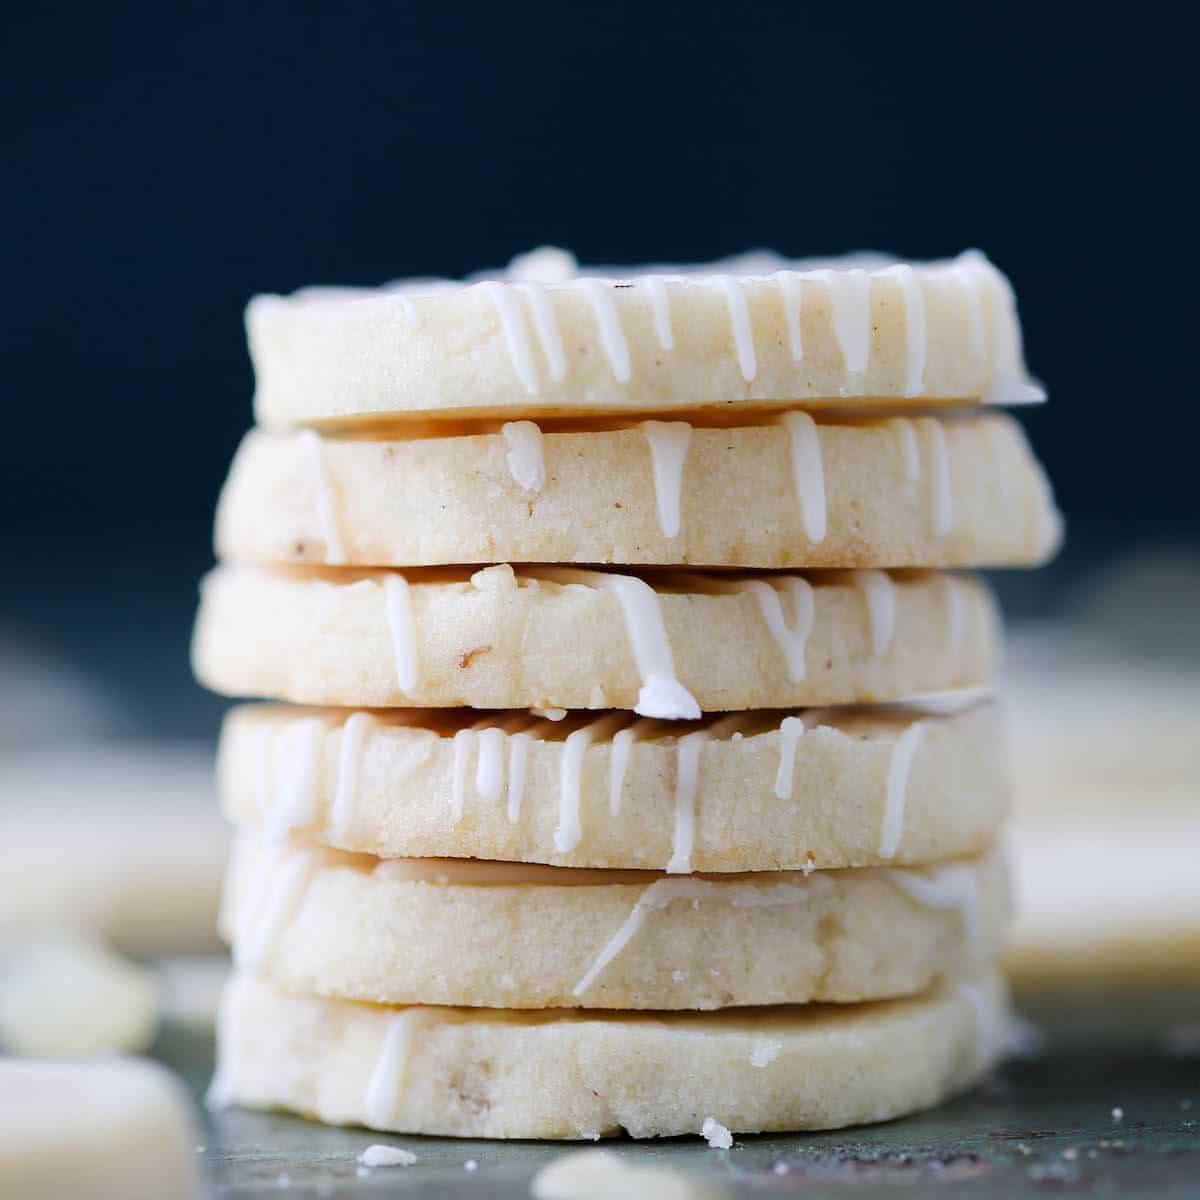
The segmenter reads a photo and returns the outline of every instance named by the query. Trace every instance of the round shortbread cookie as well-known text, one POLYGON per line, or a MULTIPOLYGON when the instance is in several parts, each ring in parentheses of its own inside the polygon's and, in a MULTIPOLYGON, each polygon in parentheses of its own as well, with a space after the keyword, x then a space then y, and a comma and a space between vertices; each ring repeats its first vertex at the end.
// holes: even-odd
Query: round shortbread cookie
POLYGON ((701 267, 612 269, 617 278, 579 277, 570 255, 543 252, 517 261, 508 277, 476 282, 404 281, 379 289, 309 288, 288 297, 265 295, 251 300, 245 319, 257 381, 255 412, 262 425, 396 418, 414 414, 583 414, 601 411, 646 412, 713 406, 826 406, 905 401, 1017 403, 1039 400, 1045 395, 1026 375, 1012 290, 1004 276, 976 251, 948 261, 908 266, 877 255, 792 263, 764 253, 701 267))
POLYGON ((874 572, 813 576, 651 576, 653 587, 634 576, 558 568, 514 568, 504 565, 475 572, 336 573, 223 566, 205 579, 193 645, 193 667, 204 684, 223 694, 263 696, 307 704, 500 708, 620 708, 663 719, 696 718, 702 712, 899 700, 923 693, 988 685, 998 653, 999 623, 990 592, 975 578, 874 572))
POLYGON ((698 725, 639 719, 628 713, 572 713, 554 721, 523 712, 483 716, 467 710, 393 710, 373 713, 263 705, 234 708, 226 718, 218 756, 218 785, 226 813, 239 827, 276 837, 290 832, 335 848, 385 857, 462 857, 579 867, 724 872, 919 864, 970 855, 987 847, 1007 810, 1011 790, 1005 730, 996 704, 979 703, 942 714, 918 707, 806 710, 791 716, 771 711, 705 719, 698 725))
POLYGON ((245 561, 403 567, 463 563, 521 562, 777 568, 925 567, 1027 565, 1044 561, 1058 546, 1061 524, 1046 480, 1017 422, 1004 415, 817 424, 806 414, 791 412, 772 424, 696 429, 683 422, 645 422, 641 427, 543 433, 531 421, 513 423, 494 433, 381 441, 323 438, 312 432, 248 434, 235 458, 217 510, 216 543, 220 556, 245 561))
POLYGON ((981 980, 944 984, 918 998, 851 1006, 812 1005, 707 1014, 597 1014, 556 1010, 538 1012, 420 1007, 398 1009, 288 994, 250 976, 235 976, 223 1002, 213 1102, 290 1109, 327 1122, 409 1133, 490 1138, 592 1139, 627 1132, 635 1137, 696 1134, 710 1117, 736 1133, 832 1128, 889 1119, 931 1106, 974 1083, 999 1059, 1007 1033, 1008 1001, 1002 978, 990 974, 981 980))
POLYGON ((13 1200, 61 1200, 86 1196, 90 1200, 188 1200, 208 1195, 195 1149, 201 1130, 183 1083, 160 1066, 142 1059, 118 1059, 72 1063, 0 1058, 0 1194, 13 1200))
POLYGON ((1009 915, 1006 867, 999 853, 930 867, 672 877, 655 872, 601 871, 460 859, 379 859, 245 837, 235 846, 221 924, 240 970, 262 973, 288 991, 381 1003, 477 1006, 512 1009, 556 1008, 697 1010, 819 1001, 852 1002, 917 994, 940 978, 973 975, 998 959, 1009 915))

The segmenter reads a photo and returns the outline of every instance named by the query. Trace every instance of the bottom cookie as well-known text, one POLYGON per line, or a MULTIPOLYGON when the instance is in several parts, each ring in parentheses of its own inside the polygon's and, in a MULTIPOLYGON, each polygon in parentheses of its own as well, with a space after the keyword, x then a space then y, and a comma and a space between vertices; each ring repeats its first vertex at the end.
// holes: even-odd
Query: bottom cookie
POLYGON ((1004 979, 994 974, 970 981, 943 983, 918 998, 853 1005, 804 1005, 707 1013, 609 1014, 556 1010, 538 1012, 427 1007, 392 1008, 288 994, 250 976, 235 976, 226 990, 220 1019, 218 1068, 210 1102, 287 1109, 326 1121, 404 1133, 493 1138, 593 1139, 626 1132, 635 1137, 696 1134, 710 1119, 736 1132, 828 1129, 889 1119, 929 1107, 975 1083, 996 1062, 1007 1036, 1008 1002, 1004 979))

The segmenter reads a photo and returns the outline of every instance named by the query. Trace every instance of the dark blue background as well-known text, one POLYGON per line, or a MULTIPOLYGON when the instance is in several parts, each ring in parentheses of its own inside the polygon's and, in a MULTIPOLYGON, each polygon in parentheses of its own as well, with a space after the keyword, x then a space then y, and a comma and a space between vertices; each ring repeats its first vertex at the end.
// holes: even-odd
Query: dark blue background
POLYGON ((1190 315, 1194 115, 1185 111, 1187 41, 1166 8, 1142 5, 1111 19, 1100 6, 980 4, 509 4, 247 3, 49 4, 4 10, 0 73, 4 429, 0 442, 0 624, 101 674, 151 729, 200 729, 211 715, 187 683, 185 648, 196 578, 208 563, 211 509, 230 455, 250 416, 251 379, 239 320, 248 295, 315 282, 372 282, 407 274, 462 274, 546 241, 571 247, 585 261, 700 260, 763 244, 794 255, 868 247, 925 257, 982 246, 1018 287, 1031 367, 1051 385, 1052 403, 1026 418, 1071 522, 1072 543, 1057 571, 1006 580, 1006 596, 1019 612, 1051 608, 1082 570, 1119 548, 1198 538, 1196 387, 1190 315))

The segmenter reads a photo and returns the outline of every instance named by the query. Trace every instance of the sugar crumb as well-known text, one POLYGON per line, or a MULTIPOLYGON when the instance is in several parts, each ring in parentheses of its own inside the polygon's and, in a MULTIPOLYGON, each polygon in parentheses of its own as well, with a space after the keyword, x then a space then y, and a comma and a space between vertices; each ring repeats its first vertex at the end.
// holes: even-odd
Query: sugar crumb
POLYGON ((711 1148, 720 1149, 730 1149, 733 1143, 732 1135, 729 1129, 710 1116, 704 1119, 700 1133, 706 1140, 711 1148))
POLYGON ((381 1144, 376 1144, 367 1148, 363 1153, 358 1156, 358 1162, 367 1167, 410 1166, 417 1162, 417 1156, 410 1151, 398 1147, 381 1144))

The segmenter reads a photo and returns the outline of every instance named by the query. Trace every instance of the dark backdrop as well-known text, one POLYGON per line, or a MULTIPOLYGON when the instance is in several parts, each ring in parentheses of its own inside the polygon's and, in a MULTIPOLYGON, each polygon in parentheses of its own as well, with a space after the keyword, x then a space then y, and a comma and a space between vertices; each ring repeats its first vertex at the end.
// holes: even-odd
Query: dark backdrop
POLYGON ((407 274, 459 275, 545 242, 570 246, 583 261, 701 260, 764 244, 794 256, 870 247, 923 258, 980 245, 1012 278, 1019 294, 1031 367, 1051 386, 1051 404, 1025 417, 1071 522, 1071 545, 1056 570, 1003 582, 1016 612, 1052 609, 1083 571, 1124 548, 1197 542, 1197 423, 1190 313, 1191 178, 1184 36, 1150 5, 1124 9, 1117 24, 1098 5, 653 4, 169 3, 160 3, 5 6, 1 59, 4 429, 0 442, 0 632, 59 655, 102 681, 141 727, 162 731, 206 729, 214 712, 187 681, 186 641, 198 574, 208 565, 211 507, 231 452, 250 417, 251 379, 239 317, 249 294, 319 282, 372 282, 407 274))

